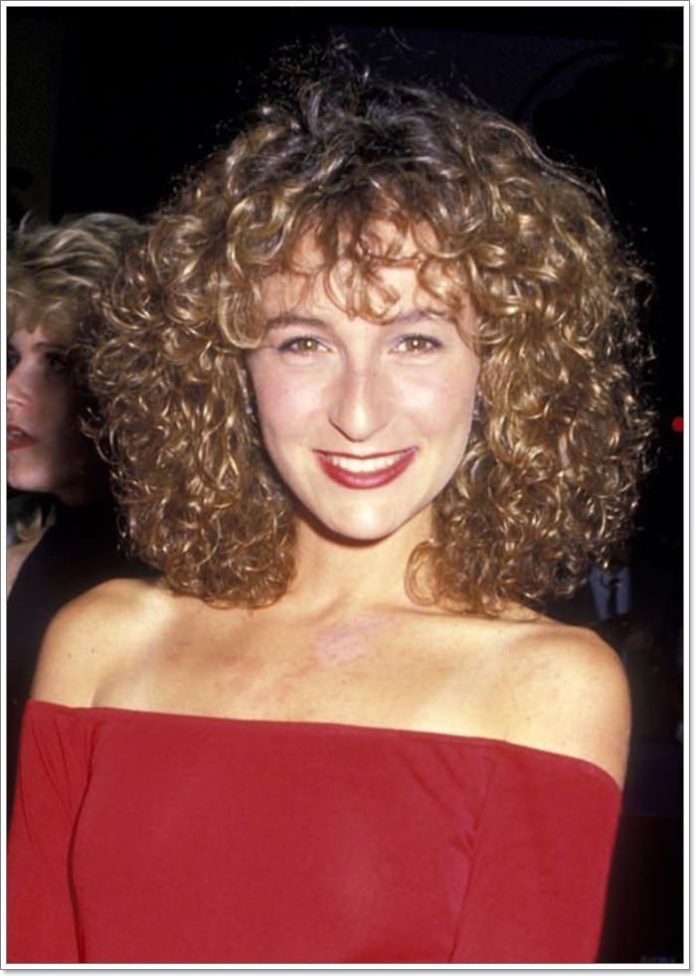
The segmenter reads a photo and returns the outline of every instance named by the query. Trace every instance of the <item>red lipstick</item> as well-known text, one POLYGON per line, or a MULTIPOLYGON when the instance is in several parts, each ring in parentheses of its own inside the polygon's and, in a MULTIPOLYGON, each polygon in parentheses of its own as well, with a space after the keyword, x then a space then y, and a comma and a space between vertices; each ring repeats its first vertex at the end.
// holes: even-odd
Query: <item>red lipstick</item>
POLYGON ((8 452, 27 447, 35 443, 35 439, 20 428, 13 425, 8 425, 7 430, 7 448, 8 452))
POLYGON ((389 483, 401 475, 409 466, 416 454, 416 448, 412 447, 403 451, 364 456, 320 451, 315 452, 322 469, 334 482, 351 489, 368 489, 380 487, 389 483))

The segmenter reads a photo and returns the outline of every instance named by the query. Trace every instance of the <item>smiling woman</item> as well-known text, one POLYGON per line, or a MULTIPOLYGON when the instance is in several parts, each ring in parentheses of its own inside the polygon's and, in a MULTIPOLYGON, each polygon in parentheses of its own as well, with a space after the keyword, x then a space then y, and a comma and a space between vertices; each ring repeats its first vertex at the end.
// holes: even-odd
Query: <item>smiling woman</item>
POLYGON ((336 69, 261 110, 256 121, 207 164, 153 221, 145 244, 132 253, 102 309, 111 327, 92 360, 91 381, 104 406, 103 446, 112 453, 132 545, 162 576, 151 584, 114 581, 78 600, 58 617, 45 643, 24 736, 21 797, 9 847, 9 956, 12 962, 207 963, 579 963, 594 959, 625 764, 629 721, 625 678, 613 651, 587 631, 556 624, 539 611, 543 596, 568 592, 626 533, 650 424, 634 386, 642 359, 633 292, 642 275, 616 240, 600 194, 545 157, 526 133, 491 113, 429 90, 398 87, 336 69))
MULTIPOLYGON (((469 305, 456 323, 444 307, 429 307, 436 300, 420 286, 412 258, 415 245, 378 272, 378 283, 383 292, 395 298, 381 322, 350 313, 350 296, 335 283, 330 295, 322 278, 311 275, 318 258, 315 240, 301 238, 293 262, 305 272, 275 273, 262 281, 260 307, 267 324, 264 342, 248 359, 265 448, 277 471, 302 507, 303 512, 340 537, 363 541, 378 540, 409 524, 409 551, 430 535, 429 506, 451 478, 463 458, 469 434, 479 365, 472 349, 473 313, 469 305)), ((386 237, 396 229, 383 227, 380 232, 386 237)))

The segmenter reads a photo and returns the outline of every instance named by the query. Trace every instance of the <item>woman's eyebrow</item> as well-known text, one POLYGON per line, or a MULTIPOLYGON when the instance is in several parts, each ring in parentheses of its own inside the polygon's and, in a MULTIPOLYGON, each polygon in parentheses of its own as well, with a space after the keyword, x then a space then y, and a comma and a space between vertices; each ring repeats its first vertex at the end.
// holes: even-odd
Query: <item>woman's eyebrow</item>
MULTIPOLYGON (((414 324, 426 320, 436 320, 446 322, 454 322, 449 312, 427 307, 403 311, 392 318, 385 320, 385 324, 401 326, 414 324)), ((305 326, 315 328, 327 328, 327 322, 317 317, 296 313, 283 313, 269 319, 266 323, 267 330, 295 326, 305 326)))
POLYGON ((309 326, 313 328, 327 328, 327 323, 320 318, 292 313, 285 313, 270 318, 266 323, 266 328, 269 329, 281 328, 293 326, 309 326))
POLYGON ((388 320, 388 324, 401 325, 410 325, 425 320, 430 320, 434 319, 439 321, 450 322, 454 321, 451 315, 448 311, 441 311, 430 307, 408 310, 400 313, 388 320))

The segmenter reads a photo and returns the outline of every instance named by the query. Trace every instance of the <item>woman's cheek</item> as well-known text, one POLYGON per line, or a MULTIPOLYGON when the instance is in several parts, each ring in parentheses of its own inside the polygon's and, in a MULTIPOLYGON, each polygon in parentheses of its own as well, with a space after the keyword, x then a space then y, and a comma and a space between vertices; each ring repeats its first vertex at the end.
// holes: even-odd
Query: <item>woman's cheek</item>
POLYGON ((262 429, 277 434, 302 432, 306 430, 308 421, 320 412, 325 400, 325 385, 310 377, 308 369, 304 374, 298 370, 290 375, 286 373, 265 373, 259 376, 255 385, 257 406, 262 429))
POLYGON ((424 375, 413 379, 403 385, 399 392, 399 400, 410 415, 420 428, 427 431, 439 431, 450 421, 458 424, 469 418, 473 405, 473 391, 466 388, 460 376, 453 378, 434 375, 424 375))

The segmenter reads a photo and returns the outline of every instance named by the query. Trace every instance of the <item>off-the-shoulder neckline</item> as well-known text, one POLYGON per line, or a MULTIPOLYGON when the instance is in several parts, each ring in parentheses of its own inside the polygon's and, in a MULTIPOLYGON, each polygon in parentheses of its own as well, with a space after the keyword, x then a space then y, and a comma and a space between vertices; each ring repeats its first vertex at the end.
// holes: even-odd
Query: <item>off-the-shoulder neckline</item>
POLYGON ((277 728, 289 731, 316 733, 333 733, 339 735, 369 735, 420 739, 426 741, 443 741, 464 746, 500 749, 527 754, 531 754, 577 765, 592 774, 609 781, 618 792, 622 790, 609 772, 590 760, 529 745, 492 737, 454 734, 432 730, 409 729, 353 723, 309 720, 250 718, 230 716, 214 716, 196 713, 183 713, 99 705, 77 706, 33 698, 26 705, 32 709, 37 706, 76 715, 103 715, 118 718, 131 718, 149 720, 193 722, 219 724, 259 730, 277 728))

